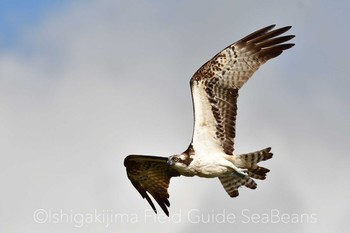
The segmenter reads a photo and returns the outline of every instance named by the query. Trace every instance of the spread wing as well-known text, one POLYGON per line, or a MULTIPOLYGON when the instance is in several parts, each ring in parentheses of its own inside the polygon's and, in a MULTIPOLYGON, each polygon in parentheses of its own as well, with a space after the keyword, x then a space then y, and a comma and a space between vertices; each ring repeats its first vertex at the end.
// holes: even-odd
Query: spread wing
POLYGON ((157 211, 152 201, 148 195, 148 193, 152 195, 167 216, 170 216, 167 207, 170 207, 169 196, 168 191, 167 191, 171 177, 177 176, 181 175, 179 173, 166 164, 168 159, 163 157, 151 156, 130 155, 125 158, 124 163, 127 173, 129 179, 135 188, 136 188, 143 198, 145 198, 151 206, 153 210, 157 213, 157 211))
POLYGON ((275 25, 271 25, 255 32, 247 36, 224 49, 201 67, 193 76, 190 82, 191 86, 194 109, 194 116, 195 120, 192 144, 196 151, 201 148, 217 150, 222 150, 227 154, 232 155, 235 135, 235 123, 236 119, 238 91, 261 65, 270 59, 280 55, 285 50, 290 48, 295 44, 283 43, 295 37, 293 35, 279 36, 289 30, 291 26, 272 30, 275 25))

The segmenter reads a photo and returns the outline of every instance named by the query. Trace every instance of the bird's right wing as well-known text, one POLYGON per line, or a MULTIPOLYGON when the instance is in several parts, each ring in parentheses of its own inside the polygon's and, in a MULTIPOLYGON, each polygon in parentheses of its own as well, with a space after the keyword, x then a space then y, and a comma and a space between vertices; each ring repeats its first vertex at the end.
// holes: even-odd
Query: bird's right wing
POLYGON ((237 110, 237 105, 238 91, 249 79, 260 66, 270 59, 278 56, 285 50, 290 48, 295 44, 289 43, 285 43, 294 37, 293 35, 279 36, 291 28, 290 26, 272 30, 275 27, 272 25, 261 29, 243 38, 227 47, 202 66, 193 76, 190 82, 191 86, 194 109, 195 122, 192 143, 195 150, 202 149, 206 150, 209 148, 216 150, 222 150, 227 154, 232 155, 235 135, 235 125, 237 110))
POLYGON ((169 212, 167 208, 170 206, 169 197, 168 191, 167 191, 171 177, 180 176, 178 172, 166 164, 168 159, 164 157, 152 156, 130 155, 125 158, 124 163, 127 173, 129 179, 135 188, 136 188, 143 198, 145 198, 151 206, 153 210, 157 213, 157 211, 152 201, 148 195, 148 193, 152 195, 167 216, 169 216, 169 212))

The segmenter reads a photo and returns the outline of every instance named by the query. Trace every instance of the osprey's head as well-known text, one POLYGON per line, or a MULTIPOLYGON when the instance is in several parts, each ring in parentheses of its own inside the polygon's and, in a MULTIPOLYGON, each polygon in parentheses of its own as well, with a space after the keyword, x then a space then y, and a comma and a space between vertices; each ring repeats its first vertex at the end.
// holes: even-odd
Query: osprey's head
POLYGON ((167 165, 169 166, 173 166, 177 168, 184 168, 188 166, 191 162, 193 159, 189 157, 190 156, 186 153, 184 153, 177 155, 173 155, 168 158, 167 165))

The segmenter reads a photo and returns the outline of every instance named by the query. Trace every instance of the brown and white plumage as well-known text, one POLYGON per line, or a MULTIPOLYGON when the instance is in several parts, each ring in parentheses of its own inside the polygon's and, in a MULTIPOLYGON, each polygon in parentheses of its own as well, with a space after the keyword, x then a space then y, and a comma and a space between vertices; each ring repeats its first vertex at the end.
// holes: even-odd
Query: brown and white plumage
POLYGON ((280 44, 293 38, 295 36, 289 36, 275 37, 287 31, 291 27, 286 27, 271 31, 274 25, 264 28, 253 33, 226 48, 205 64, 195 73, 190 82, 194 101, 195 121, 194 136, 201 134, 201 131, 206 130, 206 133, 212 133, 211 138, 218 144, 223 147, 226 154, 233 154, 233 144, 235 136, 235 126, 237 110, 237 103, 238 91, 247 81, 260 66, 268 60, 281 54, 283 50, 290 48, 294 44, 280 44), (215 130, 207 130, 209 127, 201 127, 210 121, 210 128, 215 126, 215 130), (208 111, 207 107, 202 106, 211 104, 211 111, 208 111))
POLYGON ((181 176, 176 170, 171 167, 166 165, 168 159, 163 157, 149 156, 130 155, 125 158, 124 163, 127 169, 127 173, 128 177, 134 186, 139 192, 143 198, 145 198, 149 203, 154 211, 156 212, 156 209, 152 201, 148 195, 149 192, 160 206, 164 212, 168 215, 169 214, 167 209, 170 205, 168 198, 169 198, 168 189, 170 178, 176 176, 181 176))
POLYGON ((293 35, 279 36, 292 27, 285 27, 273 30, 275 25, 271 25, 255 32, 227 47, 202 66, 193 76, 190 82, 194 109, 194 128, 192 141, 186 152, 166 158, 151 156, 137 156, 133 155, 126 157, 124 162, 129 178, 142 197, 147 199, 151 206, 156 211, 154 205, 147 194, 147 192, 152 195, 167 215, 169 205, 167 188, 171 177, 180 175, 205 177, 209 178, 218 177, 224 188, 231 197, 237 196, 239 186, 245 186, 252 189, 256 189, 256 184, 253 179, 265 179, 268 169, 258 166, 257 163, 272 158, 271 147, 255 152, 238 155, 234 155, 235 124, 236 120, 238 91, 261 65, 270 59, 279 55, 285 50, 290 48, 295 44, 285 43, 294 37, 293 35))

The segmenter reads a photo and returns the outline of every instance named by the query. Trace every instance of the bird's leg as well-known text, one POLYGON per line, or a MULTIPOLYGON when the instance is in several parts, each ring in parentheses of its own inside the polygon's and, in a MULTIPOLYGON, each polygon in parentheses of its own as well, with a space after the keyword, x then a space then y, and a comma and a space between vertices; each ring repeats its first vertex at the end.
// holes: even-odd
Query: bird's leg
POLYGON ((244 168, 237 167, 234 163, 230 161, 226 161, 228 162, 227 165, 227 166, 233 170, 233 174, 238 176, 240 177, 244 177, 248 175, 248 169, 244 168))
POLYGON ((248 169, 244 168, 237 168, 235 173, 234 174, 240 177, 244 177, 248 175, 248 169))

